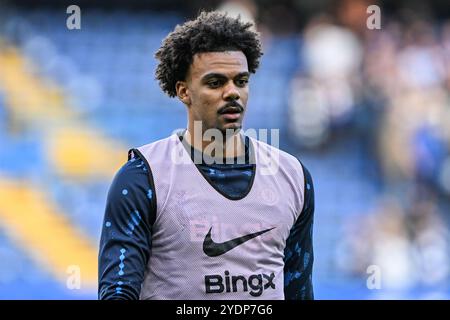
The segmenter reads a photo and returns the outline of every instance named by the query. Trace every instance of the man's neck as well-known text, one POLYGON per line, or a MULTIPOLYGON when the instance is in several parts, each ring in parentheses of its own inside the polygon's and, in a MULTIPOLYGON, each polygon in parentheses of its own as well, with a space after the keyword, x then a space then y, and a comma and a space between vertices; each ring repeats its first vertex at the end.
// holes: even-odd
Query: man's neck
POLYGON ((195 149, 208 156, 214 158, 221 159, 242 157, 245 153, 245 147, 242 136, 239 132, 227 136, 225 135, 215 135, 213 139, 209 139, 212 137, 205 136, 203 131, 201 135, 193 133, 188 129, 184 132, 184 138, 187 143, 195 149))

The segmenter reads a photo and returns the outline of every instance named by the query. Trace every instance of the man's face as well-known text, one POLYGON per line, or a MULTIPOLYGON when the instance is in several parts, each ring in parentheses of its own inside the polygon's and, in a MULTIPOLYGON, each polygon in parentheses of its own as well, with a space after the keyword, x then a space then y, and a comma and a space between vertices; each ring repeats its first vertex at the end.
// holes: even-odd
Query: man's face
POLYGON ((249 76, 247 60, 242 51, 227 51, 225 52, 211 52, 195 54, 185 81, 177 83, 177 91, 178 95, 188 108, 189 118, 189 126, 192 128, 194 121, 202 121, 203 130, 214 128, 218 129, 224 133, 226 129, 241 129, 244 114, 248 97, 248 84, 249 76))

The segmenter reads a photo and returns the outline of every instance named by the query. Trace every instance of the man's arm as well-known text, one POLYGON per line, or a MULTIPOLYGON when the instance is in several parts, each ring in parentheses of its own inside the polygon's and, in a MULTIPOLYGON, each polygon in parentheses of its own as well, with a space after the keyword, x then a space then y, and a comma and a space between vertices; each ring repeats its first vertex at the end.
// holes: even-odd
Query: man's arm
POLYGON ((314 207, 314 192, 312 179, 308 170, 302 165, 305 177, 304 198, 304 206, 302 211, 297 220, 291 229, 290 234, 286 242, 285 254, 284 263, 285 261, 284 274, 284 291, 286 300, 310 300, 314 299, 312 280, 312 273, 314 256, 313 253, 313 229, 314 207))
POLYGON ((154 199, 155 190, 150 187, 147 164, 137 156, 126 163, 118 172, 113 181, 108 194, 100 242, 99 259, 99 279, 98 298, 102 300, 113 299, 139 299, 140 290, 151 249, 151 218, 154 214, 154 206, 150 205, 154 199))

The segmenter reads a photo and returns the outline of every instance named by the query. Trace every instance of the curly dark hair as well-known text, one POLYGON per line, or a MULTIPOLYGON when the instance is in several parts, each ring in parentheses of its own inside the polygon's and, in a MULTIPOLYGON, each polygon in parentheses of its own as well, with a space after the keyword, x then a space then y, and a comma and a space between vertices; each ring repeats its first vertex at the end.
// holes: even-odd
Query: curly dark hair
POLYGON ((177 25, 174 31, 169 34, 163 41, 161 46, 154 56, 160 61, 156 70, 156 78, 159 82, 161 89, 171 97, 175 97, 177 95, 175 86, 177 81, 184 81, 195 54, 205 52, 220 52, 230 50, 242 51, 247 59, 249 72, 254 73, 259 65, 259 59, 262 55, 261 45, 258 33, 251 30, 253 24, 249 22, 242 22, 240 17, 236 18, 229 17, 227 14, 215 11, 209 12, 202 11, 195 20, 188 21, 181 25, 177 25))

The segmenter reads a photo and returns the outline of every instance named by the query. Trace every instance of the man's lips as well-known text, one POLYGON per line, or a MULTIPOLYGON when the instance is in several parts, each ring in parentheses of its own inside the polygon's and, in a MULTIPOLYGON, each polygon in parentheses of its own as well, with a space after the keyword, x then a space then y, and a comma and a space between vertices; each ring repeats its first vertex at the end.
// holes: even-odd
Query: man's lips
POLYGON ((241 107, 237 107, 231 106, 229 107, 223 108, 223 109, 219 111, 219 114, 228 120, 234 120, 238 119, 241 115, 242 111, 243 111, 241 107))
POLYGON ((241 115, 241 113, 239 112, 237 113, 223 113, 222 115, 225 119, 230 120, 234 120, 238 119, 241 115))

